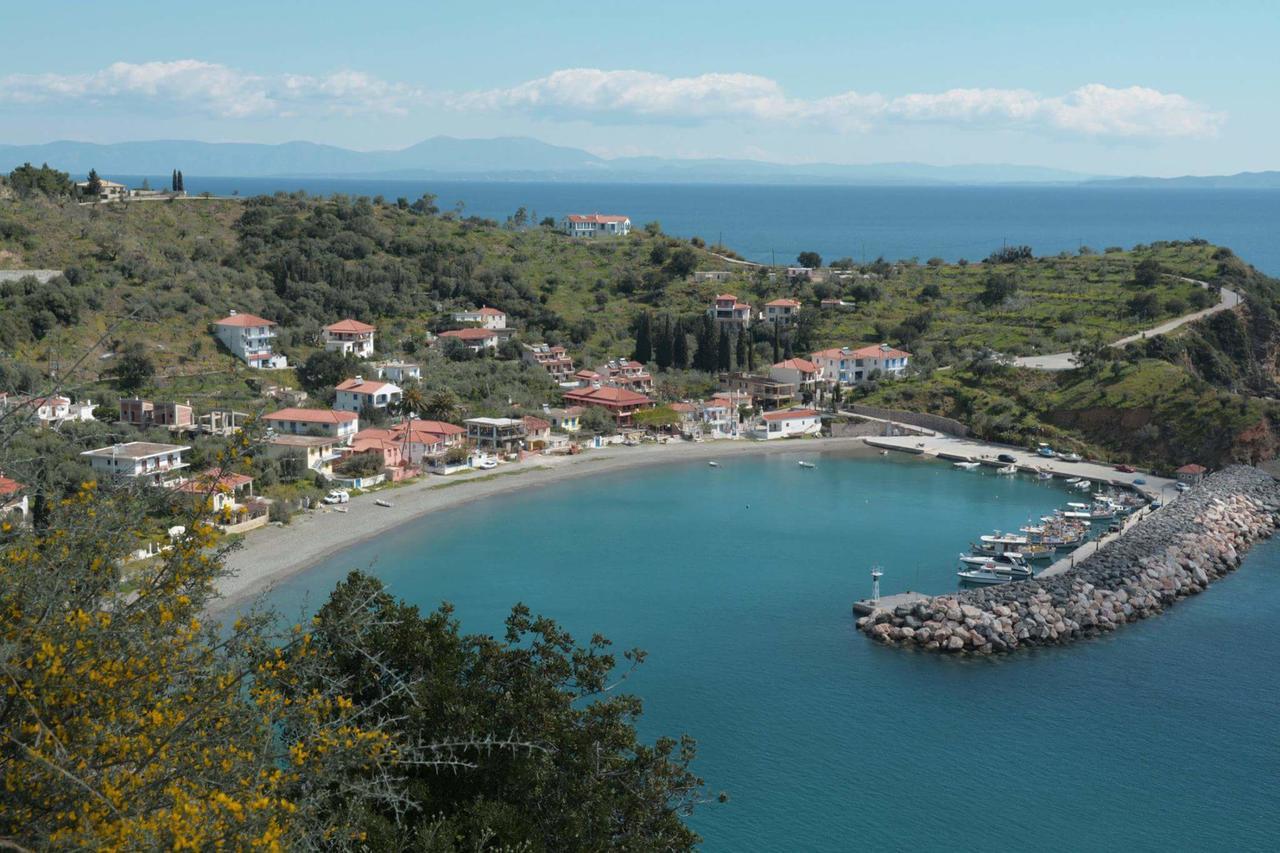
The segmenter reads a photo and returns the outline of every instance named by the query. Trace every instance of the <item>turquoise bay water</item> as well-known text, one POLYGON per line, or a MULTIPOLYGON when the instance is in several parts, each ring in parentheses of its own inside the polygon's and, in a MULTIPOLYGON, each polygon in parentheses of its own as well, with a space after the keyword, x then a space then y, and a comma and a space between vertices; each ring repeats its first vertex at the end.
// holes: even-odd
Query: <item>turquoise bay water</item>
POLYGON ((718 470, 694 464, 599 476, 486 500, 424 518, 373 543, 364 543, 284 585, 272 599, 285 610, 316 604, 350 568, 372 568, 395 593, 427 608, 448 599, 469 632, 498 632, 512 602, 523 601, 584 637, 599 630, 620 649, 639 645, 651 654, 627 687, 645 699, 644 736, 689 732, 699 740, 697 771, 732 800, 704 808, 693 820, 708 850, 840 850, 866 846, 931 849, 1271 849, 1280 826, 1279 636, 1270 623, 1280 608, 1280 540, 1256 547, 1241 571, 1164 615, 1099 640, 994 659, 964 660, 879 648, 855 632, 849 604, 869 591, 868 567, 883 564, 885 593, 914 588, 934 593, 954 588, 955 555, 975 536, 994 527, 1011 528, 1068 500, 1060 488, 902 457, 868 458, 789 453, 724 461, 718 470), (798 457, 817 461, 813 471, 796 467, 798 457))

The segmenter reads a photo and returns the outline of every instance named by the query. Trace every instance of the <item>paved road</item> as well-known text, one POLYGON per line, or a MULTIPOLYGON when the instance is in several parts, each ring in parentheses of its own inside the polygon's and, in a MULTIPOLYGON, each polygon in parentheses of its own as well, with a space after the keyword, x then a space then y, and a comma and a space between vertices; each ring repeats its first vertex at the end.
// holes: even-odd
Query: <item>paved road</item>
MULTIPOLYGON (((1240 296, 1236 292, 1223 288, 1220 292, 1219 302, 1214 306, 1173 319, 1155 327, 1120 339, 1112 343, 1112 347, 1122 347, 1130 343, 1165 334, 1176 329, 1185 324, 1222 311, 1236 308, 1240 303, 1240 296)), ((1075 367, 1073 352, 1066 352, 1044 355, 1015 358, 1014 364, 1021 367, 1044 370, 1069 370, 1075 367)), ((1182 280, 1196 283, 1207 289, 1209 285, 1205 282, 1184 277, 1182 280)))

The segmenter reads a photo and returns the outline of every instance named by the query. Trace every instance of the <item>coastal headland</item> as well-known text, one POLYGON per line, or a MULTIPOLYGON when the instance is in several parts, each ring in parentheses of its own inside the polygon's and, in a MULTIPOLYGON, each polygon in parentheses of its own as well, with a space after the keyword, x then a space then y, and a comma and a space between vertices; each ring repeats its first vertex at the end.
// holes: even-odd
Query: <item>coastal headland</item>
POLYGON ((757 442, 730 441, 648 444, 637 447, 610 447, 575 456, 545 457, 541 460, 500 468, 496 473, 434 477, 396 489, 376 493, 392 506, 375 506, 373 494, 358 497, 341 510, 329 507, 298 516, 288 525, 254 531, 227 553, 225 563, 230 572, 219 581, 216 612, 231 608, 268 590, 273 584, 317 564, 347 548, 432 513, 504 493, 541 488, 562 481, 657 465, 703 462, 770 453, 813 453, 833 450, 851 453, 876 453, 858 437, 757 442))
POLYGON ((1133 525, 1131 529, 1069 570, 1048 578, 1035 578, 994 587, 932 597, 874 612, 857 620, 857 628, 882 644, 958 653, 1005 652, 1027 647, 1062 644, 1114 630, 1123 624, 1156 615, 1180 599, 1198 593, 1238 567, 1250 545, 1273 534, 1280 509, 1280 481, 1253 467, 1232 466, 1213 474, 1185 495, 1133 525))

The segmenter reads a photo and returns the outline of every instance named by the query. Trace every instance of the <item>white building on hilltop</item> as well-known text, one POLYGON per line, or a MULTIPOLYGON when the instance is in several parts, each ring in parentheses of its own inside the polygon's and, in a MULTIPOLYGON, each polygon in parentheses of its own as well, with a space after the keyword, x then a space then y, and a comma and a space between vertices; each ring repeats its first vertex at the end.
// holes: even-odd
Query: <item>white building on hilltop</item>
POLYGON ((348 318, 324 327, 322 335, 326 350, 352 355, 357 358, 368 359, 373 355, 375 349, 374 338, 377 327, 354 319, 348 318))
POLYGON ((287 361, 283 355, 273 353, 273 342, 276 336, 276 323, 255 315, 232 310, 228 316, 215 323, 215 334, 231 353, 255 369, 279 369, 287 367, 287 361))
POLYGON ((166 485, 178 483, 182 478, 179 472, 188 465, 181 455, 192 448, 186 446, 139 441, 135 441, 82 452, 95 472, 111 476, 137 479, 153 485, 166 485))
POLYGON ((478 324, 482 328, 492 330, 501 330, 507 328, 507 315, 501 310, 483 305, 480 309, 459 311, 452 313, 453 322, 478 324))
POLYGON ((625 236, 631 232, 631 221, 628 217, 620 215, 604 215, 596 213, 591 215, 569 214, 560 220, 560 230, 571 237, 625 236))

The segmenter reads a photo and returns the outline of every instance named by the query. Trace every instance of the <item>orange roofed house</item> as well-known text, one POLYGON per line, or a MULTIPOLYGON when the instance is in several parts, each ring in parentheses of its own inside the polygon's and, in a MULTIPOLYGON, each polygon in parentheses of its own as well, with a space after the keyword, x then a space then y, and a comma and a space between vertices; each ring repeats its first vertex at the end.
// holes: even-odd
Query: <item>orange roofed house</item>
POLYGON ((322 336, 326 350, 352 355, 361 359, 367 359, 373 356, 375 350, 374 339, 376 330, 375 326, 353 319, 348 318, 324 327, 322 336))
POLYGON ((745 328, 749 327, 751 320, 751 308, 750 304, 739 302, 736 296, 732 294, 722 294, 716 296, 714 301, 708 312, 718 324, 728 326, 745 328))
POLYGON ((265 424, 280 434, 297 435, 321 435, 336 439, 343 444, 348 444, 356 434, 359 428, 359 417, 355 412, 318 409, 291 408, 280 409, 263 417, 265 424))
POLYGON ((873 371, 878 371, 878 375, 887 378, 895 378, 905 372, 912 354, 904 350, 894 348, 886 343, 858 348, 836 348, 813 353, 810 360, 820 368, 820 380, 827 385, 856 385, 867 381, 873 371))
POLYGON ((471 350, 478 353, 487 348, 496 350, 499 345, 501 336, 496 330, 483 328, 466 328, 441 332, 438 337, 441 343, 450 339, 456 339, 460 341, 471 350))
POLYGON ((384 380, 367 379, 360 375, 336 385, 335 409, 345 411, 358 413, 370 409, 385 409, 398 403, 404 393, 400 387, 384 380))
POLYGON ((654 402, 646 396, 623 388, 609 386, 579 388, 565 393, 563 397, 566 404, 588 407, 593 406, 603 408, 614 417, 619 426, 630 425, 635 412, 654 407, 654 402))
POLYGON ((563 217, 560 222, 560 228, 562 232, 572 237, 625 236, 631 232, 631 221, 627 216, 619 215, 604 215, 596 213, 588 215, 572 214, 563 217))
POLYGON ((276 337, 276 323, 253 314, 233 312, 214 324, 216 337, 224 344, 231 353, 253 368, 266 369, 278 369, 287 367, 287 361, 283 355, 274 354, 273 342, 276 337))
POLYGON ((800 312, 802 305, 798 300, 787 298, 779 298, 766 303, 764 319, 770 323, 777 322, 781 324, 787 324, 793 321, 800 312))

